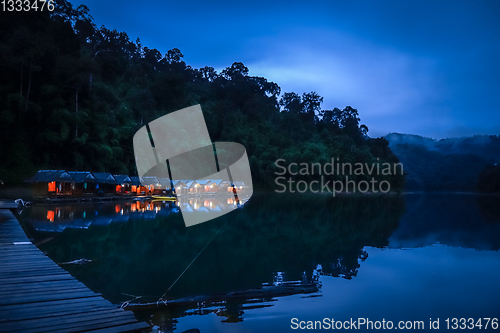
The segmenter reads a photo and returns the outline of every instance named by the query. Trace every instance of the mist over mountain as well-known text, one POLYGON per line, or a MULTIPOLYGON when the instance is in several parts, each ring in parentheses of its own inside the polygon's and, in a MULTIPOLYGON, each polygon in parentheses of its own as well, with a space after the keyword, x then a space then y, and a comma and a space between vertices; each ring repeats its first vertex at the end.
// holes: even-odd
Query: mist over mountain
MULTIPOLYGON (((438 140, 415 135, 391 133, 384 137, 389 143, 391 149, 404 165, 404 170, 407 175, 406 180, 406 190, 431 191, 476 191, 478 187, 478 179, 483 171, 500 162, 500 136, 490 135, 456 138, 450 138, 438 140)), ((483 182, 489 182, 487 177, 483 182)))
POLYGON ((436 151, 446 155, 451 154, 471 154, 476 155, 489 161, 489 162, 496 163, 500 162, 500 136, 492 135, 478 135, 470 137, 448 138, 438 140, 417 135, 395 133, 391 133, 383 137, 390 142, 389 143, 391 147, 402 144, 419 145, 424 147, 431 151, 436 151))

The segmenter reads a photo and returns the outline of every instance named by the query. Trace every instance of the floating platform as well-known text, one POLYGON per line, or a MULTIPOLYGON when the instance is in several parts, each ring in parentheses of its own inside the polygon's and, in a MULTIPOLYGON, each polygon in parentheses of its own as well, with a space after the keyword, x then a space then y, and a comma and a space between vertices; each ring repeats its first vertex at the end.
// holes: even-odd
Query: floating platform
POLYGON ((176 201, 177 199, 177 197, 169 196, 151 196, 151 200, 156 201, 176 201))

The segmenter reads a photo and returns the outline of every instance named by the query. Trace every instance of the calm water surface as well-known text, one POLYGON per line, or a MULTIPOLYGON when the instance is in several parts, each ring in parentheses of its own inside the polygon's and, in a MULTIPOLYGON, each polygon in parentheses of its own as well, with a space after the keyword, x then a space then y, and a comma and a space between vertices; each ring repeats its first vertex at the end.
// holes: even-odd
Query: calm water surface
MULTIPOLYGON (((445 331, 447 318, 500 318, 500 197, 462 194, 408 194, 403 196, 334 198, 315 195, 281 195, 273 193, 258 193, 243 208, 209 222, 186 228, 176 204, 135 201, 118 203, 96 204, 36 205, 23 212, 21 217, 24 227, 40 248, 58 264, 84 258, 92 261, 83 265, 67 264, 61 265, 91 289, 117 304, 141 295, 140 302, 157 301, 212 238, 210 243, 167 294, 168 299, 252 289, 276 280, 279 274, 286 280, 312 280, 314 271, 320 264, 319 292, 272 298, 197 304, 169 311, 136 311, 136 317, 152 322, 158 330, 180 332, 196 328, 203 332, 256 332, 293 331, 291 319, 314 321, 329 318, 342 321, 366 318, 372 321, 391 320, 396 327, 399 321, 424 321, 424 331, 429 331, 429 320, 440 320, 440 329, 445 331)), ((180 202, 182 209, 222 209, 233 202, 193 200, 180 202)), ((485 331, 484 325, 481 330, 477 327, 470 331, 485 331)))

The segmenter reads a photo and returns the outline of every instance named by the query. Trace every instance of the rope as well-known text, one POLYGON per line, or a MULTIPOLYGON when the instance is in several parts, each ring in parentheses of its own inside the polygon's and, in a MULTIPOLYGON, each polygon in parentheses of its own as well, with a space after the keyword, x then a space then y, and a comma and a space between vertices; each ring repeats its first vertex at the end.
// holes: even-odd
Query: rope
POLYGON ((120 293, 123 295, 133 297, 133 299, 128 300, 122 303, 120 306, 121 309, 126 309, 131 302, 141 298, 150 297, 155 297, 153 296, 138 296, 125 293, 120 293))
POLYGON ((165 300, 163 299, 166 295, 181 277, 188 269, 200 255, 207 247, 219 233, 226 224, 227 223, 227 219, 226 222, 222 226, 209 241, 195 257, 190 263, 184 270, 177 278, 163 295, 158 301, 157 303, 161 302, 165 303, 165 300))
MULTIPOLYGON (((144 297, 142 296, 136 296, 136 297, 130 300, 123 302, 120 306, 121 309, 125 309, 130 303, 131 302, 135 300, 144 297)), ((129 296, 135 296, 133 295, 123 294, 129 296)))

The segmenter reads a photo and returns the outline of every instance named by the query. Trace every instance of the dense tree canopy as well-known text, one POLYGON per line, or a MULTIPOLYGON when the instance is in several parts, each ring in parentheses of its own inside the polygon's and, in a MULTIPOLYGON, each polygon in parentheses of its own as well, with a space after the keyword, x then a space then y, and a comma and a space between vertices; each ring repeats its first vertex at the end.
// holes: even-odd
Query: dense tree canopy
MULTIPOLYGON (((338 157, 344 160, 362 162, 384 161, 397 162, 385 139, 371 139, 367 137, 368 128, 360 123, 359 111, 349 106, 343 109, 321 110, 323 98, 314 92, 299 94, 292 92, 282 92, 278 85, 262 77, 250 76, 248 68, 242 62, 236 62, 218 74, 212 67, 196 69, 186 64, 179 49, 174 48, 165 53, 143 46, 140 40, 131 41, 126 33, 95 26, 88 8, 83 5, 76 7, 66 0, 57 0, 55 12, 39 12, 7 13, 0 22, 0 68, 3 83, 0 87, 0 131, 2 138, 0 149, 0 178, 10 183, 21 182, 40 168, 105 171, 116 173, 136 174, 132 142, 133 135, 140 127, 167 113, 196 104, 201 104, 212 141, 235 141, 243 144, 247 149, 254 181, 262 186, 273 186, 274 160, 284 156, 297 162, 316 162, 329 161, 331 157, 338 157)), ((404 177, 396 177, 395 181, 400 185, 404 177)))

